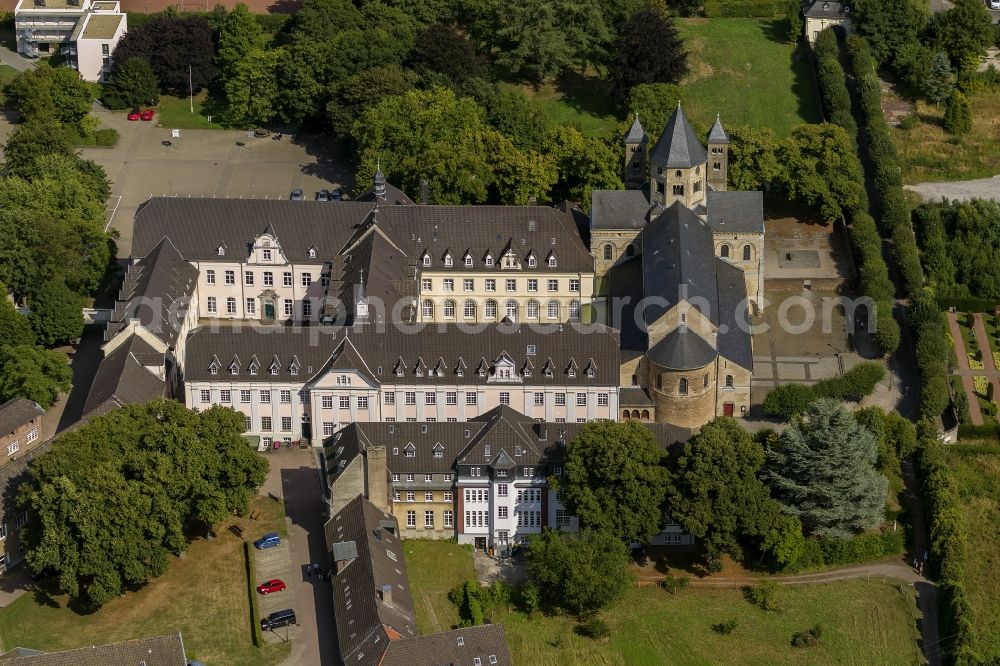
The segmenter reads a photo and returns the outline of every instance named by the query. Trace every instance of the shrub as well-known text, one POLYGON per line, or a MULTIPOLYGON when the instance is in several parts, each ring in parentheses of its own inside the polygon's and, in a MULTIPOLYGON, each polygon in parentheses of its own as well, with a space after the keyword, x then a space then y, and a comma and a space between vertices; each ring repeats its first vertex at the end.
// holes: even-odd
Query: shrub
POLYGON ((713 631, 722 635, 730 635, 737 628, 738 624, 737 620, 734 618, 718 623, 712 625, 713 631))
POLYGON ((110 128, 106 128, 95 131, 95 144, 100 147, 112 147, 116 145, 119 139, 119 135, 116 129, 110 128))
POLYGON ((848 565, 879 560, 902 553, 905 546, 905 534, 903 530, 885 530, 875 533, 865 533, 849 539, 830 539, 819 537, 806 538, 805 546, 797 559, 784 567, 783 571, 791 573, 801 571, 819 569, 825 567, 848 565))
POLYGON ((892 309, 890 301, 884 301, 877 304, 878 317, 876 322, 875 341, 884 356, 892 355, 898 348, 901 340, 901 331, 898 323, 892 315, 892 309))
POLYGON ((610 629, 606 622, 599 618, 593 618, 577 626, 577 633, 595 640, 606 638, 610 635, 610 629))
POLYGON ((958 416, 960 424, 967 424, 971 423, 971 417, 969 407, 968 397, 962 384, 961 378, 954 375, 951 379, 953 397, 953 404, 958 416))
POLYGON ((530 616, 539 609, 541 598, 541 593, 537 585, 533 582, 529 581, 522 586, 519 591, 520 609, 530 616))
POLYGON ((798 384, 787 384, 775 388, 769 392, 765 398, 764 407, 768 413, 783 419, 787 420, 802 412, 817 398, 811 387, 798 384))
POLYGON ((817 624, 807 630, 798 632, 792 635, 791 645, 795 647, 812 647, 819 644, 822 633, 821 625, 817 624))
POLYGON ((915 237, 909 224, 903 221, 892 230, 893 250, 902 283, 904 294, 916 294, 923 286, 924 277, 915 237))
POLYGON ((778 589, 778 584, 771 580, 762 579, 752 586, 744 588, 744 595, 749 602, 767 611, 772 611, 777 610, 776 598, 778 589))
POLYGON ((970 297, 938 297, 937 302, 940 308, 947 309, 952 307, 965 312, 988 312, 993 313, 998 304, 996 301, 984 298, 970 297))
POLYGON ((1000 424, 994 423, 988 423, 980 425, 963 424, 959 426, 958 433, 960 439, 987 439, 1000 440, 1000 424))
POLYGON ((684 589, 689 585, 690 579, 688 576, 682 576, 676 577, 669 573, 665 578, 662 584, 664 588, 671 594, 675 594, 684 589))
POLYGON ((971 104, 968 98, 963 94, 957 90, 951 93, 947 103, 944 118, 944 127, 946 131, 954 135, 968 134, 971 130, 972 124, 971 104))
POLYGON ((877 362, 868 361, 860 364, 852 368, 839 377, 833 378, 819 382, 813 386, 813 392, 818 397, 829 397, 844 400, 859 401, 873 392, 885 375, 885 369, 883 365, 877 362))
POLYGON ((707 0, 704 4, 704 15, 708 18, 764 18, 784 16, 786 3, 782 0, 707 0))

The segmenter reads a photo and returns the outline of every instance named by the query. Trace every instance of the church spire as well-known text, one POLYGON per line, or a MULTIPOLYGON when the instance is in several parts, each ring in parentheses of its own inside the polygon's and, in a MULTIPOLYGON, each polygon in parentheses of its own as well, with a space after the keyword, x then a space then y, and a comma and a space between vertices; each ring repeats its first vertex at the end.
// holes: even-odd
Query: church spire
POLYGON ((377 162, 377 167, 374 176, 374 186, 373 190, 377 200, 385 200, 386 196, 386 182, 384 174, 380 167, 380 158, 377 162))

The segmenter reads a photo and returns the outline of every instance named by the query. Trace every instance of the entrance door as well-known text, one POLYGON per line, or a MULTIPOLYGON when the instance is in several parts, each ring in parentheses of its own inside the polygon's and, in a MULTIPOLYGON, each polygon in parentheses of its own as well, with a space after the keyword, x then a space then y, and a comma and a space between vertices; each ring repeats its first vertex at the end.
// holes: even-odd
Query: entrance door
POLYGON ((724 403, 724 415, 730 417, 734 416, 734 403, 724 403))
POLYGON ((273 302, 266 302, 264 305, 264 321, 274 321, 275 317, 275 308, 273 302))
POLYGON ((485 536, 481 537, 475 537, 475 547, 477 550, 481 550, 485 551, 487 546, 487 540, 485 536))

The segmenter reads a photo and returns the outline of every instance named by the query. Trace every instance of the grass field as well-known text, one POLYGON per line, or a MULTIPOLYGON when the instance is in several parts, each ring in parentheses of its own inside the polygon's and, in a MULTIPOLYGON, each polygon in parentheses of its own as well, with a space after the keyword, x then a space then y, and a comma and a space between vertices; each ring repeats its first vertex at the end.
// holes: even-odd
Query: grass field
POLYGON ((570 124, 578 126, 586 136, 604 136, 612 133, 617 129, 619 121, 615 101, 610 97, 609 86, 601 76, 592 72, 585 76, 575 72, 567 72, 556 81, 543 84, 537 87, 526 84, 517 85, 508 83, 500 83, 505 87, 515 89, 526 95, 549 119, 553 124, 570 124))
POLYGON ((196 539, 182 558, 172 560, 166 573, 136 592, 130 592, 90 615, 82 615, 68 608, 66 596, 50 596, 43 592, 27 593, 0 611, 0 641, 3 651, 19 646, 43 650, 58 650, 181 631, 188 658, 218 665, 277 664, 287 657, 291 647, 287 644, 255 648, 252 641, 242 540, 229 531, 230 526, 242 527, 247 539, 285 524, 281 504, 259 497, 256 502, 264 511, 257 520, 233 519, 217 529, 217 538, 211 541, 196 539))
MULTIPOLYGON (((854 664, 911 665, 919 662, 915 619, 917 612, 911 588, 890 583, 855 581, 781 588, 778 594, 779 612, 765 612, 745 601, 740 590, 688 589, 675 596, 655 587, 630 588, 625 598, 601 614, 612 630, 608 642, 590 640, 575 633, 576 621, 569 616, 528 616, 512 610, 492 618, 503 624, 514 662, 520 665, 559 666, 563 664, 597 665, 724 664, 854 664), (804 649, 790 647, 791 635, 819 623, 823 629, 822 645, 804 649), (735 618, 739 626, 727 637, 713 631, 711 625, 735 618)), ((466 547, 440 542, 406 542, 406 560, 421 630, 450 628, 459 618, 445 595, 458 583, 473 576, 471 556, 466 547)))
POLYGON ((1000 93, 993 91, 984 91, 972 96, 972 133, 961 137, 956 137, 946 133, 943 127, 944 105, 939 107, 922 102, 917 103, 915 115, 921 122, 910 130, 892 129, 892 135, 902 161, 904 181, 908 183, 985 178, 1000 174, 1000 93))
POLYGON ((985 664, 1000 657, 1000 580, 996 575, 1000 567, 1000 455, 961 453, 961 445, 949 449, 949 461, 958 483, 966 526, 969 534, 965 587, 974 611, 976 634, 979 642, 978 651, 985 664))
POLYGON ((164 127, 180 129, 223 129, 222 125, 217 122, 209 121, 207 116, 219 112, 213 103, 208 97, 208 93, 204 91, 194 96, 194 114, 190 109, 190 102, 188 98, 180 98, 167 95, 161 96, 160 102, 156 109, 156 120, 164 127))

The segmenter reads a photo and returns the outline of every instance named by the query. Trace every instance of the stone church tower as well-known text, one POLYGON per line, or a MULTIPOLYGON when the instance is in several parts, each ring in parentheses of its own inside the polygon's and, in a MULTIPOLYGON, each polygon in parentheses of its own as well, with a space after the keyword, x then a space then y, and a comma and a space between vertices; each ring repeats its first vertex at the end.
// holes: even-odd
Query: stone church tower
POLYGON ((691 127, 678 101, 677 107, 650 153, 650 201, 666 208, 677 202, 690 209, 704 203, 707 188, 705 174, 707 155, 705 149, 691 127))
POLYGON ((726 191, 728 180, 728 152, 730 141, 724 129, 719 114, 707 138, 709 157, 709 163, 707 168, 709 185, 716 191, 726 191))
POLYGON ((637 112, 634 121, 625 139, 625 160, 624 181, 626 187, 632 189, 640 187, 644 183, 647 176, 646 169, 646 149, 649 138, 641 124, 637 112))

